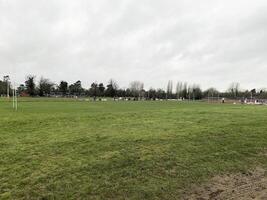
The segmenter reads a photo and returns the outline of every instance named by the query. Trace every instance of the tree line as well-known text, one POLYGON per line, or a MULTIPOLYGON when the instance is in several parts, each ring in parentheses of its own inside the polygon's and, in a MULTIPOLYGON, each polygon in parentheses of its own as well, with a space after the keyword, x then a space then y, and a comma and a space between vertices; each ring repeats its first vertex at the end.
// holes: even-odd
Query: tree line
MULTIPOLYGON (((205 98, 220 98, 224 97, 229 98, 250 98, 254 97, 267 99, 267 90, 263 89, 259 90, 254 89, 250 90, 240 90, 240 83, 232 83, 226 92, 221 92, 215 88, 211 87, 208 89, 203 91, 198 84, 190 84, 178 81, 174 86, 173 81, 169 80, 166 89, 157 89, 151 88, 147 90, 144 89, 144 83, 137 81, 132 81, 127 88, 120 88, 116 81, 114 79, 110 79, 107 84, 101 83, 93 82, 89 88, 82 87, 82 82, 79 80, 70 84, 66 81, 61 81, 57 84, 46 78, 42 77, 38 80, 36 80, 36 76, 32 75, 28 75, 26 78, 25 83, 21 84, 17 89, 19 96, 29 96, 33 97, 37 96, 42 97, 58 96, 67 97, 79 97, 83 96, 97 98, 108 97, 117 98, 115 97, 130 98, 134 98, 134 100, 143 99, 186 99, 199 100, 205 98)), ((7 80, 0 80, 0 95, 2 96, 7 94, 7 87, 10 87, 7 80)), ((11 87, 10 91, 11 94, 11 87)))

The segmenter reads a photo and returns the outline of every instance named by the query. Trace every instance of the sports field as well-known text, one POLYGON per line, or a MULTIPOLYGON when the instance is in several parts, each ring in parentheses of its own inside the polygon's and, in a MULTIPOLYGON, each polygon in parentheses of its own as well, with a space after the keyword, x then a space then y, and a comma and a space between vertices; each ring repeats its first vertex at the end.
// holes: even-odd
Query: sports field
POLYGON ((267 143, 267 106, 213 104, 199 103, 157 102, 92 102, 40 100, 30 99, 20 103, 18 112, 12 111, 12 104, 1 99, 0 106, 0 199, 165 199, 178 199, 183 197, 185 191, 189 191, 192 186, 206 182, 212 177, 221 174, 243 172, 256 167, 267 169, 266 149, 267 143))

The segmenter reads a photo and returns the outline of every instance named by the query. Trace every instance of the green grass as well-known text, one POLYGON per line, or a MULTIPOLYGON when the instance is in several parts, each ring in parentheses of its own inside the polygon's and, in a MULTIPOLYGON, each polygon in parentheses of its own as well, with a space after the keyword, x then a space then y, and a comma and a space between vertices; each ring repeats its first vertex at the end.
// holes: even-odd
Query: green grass
POLYGON ((33 100, 20 103, 18 112, 11 111, 11 103, 1 99, 0 107, 0 199, 165 199, 177 199, 194 184, 200 183, 207 180, 212 176, 219 174, 246 170, 259 165, 267 166, 267 162, 262 153, 267 146, 267 106, 224 105, 220 104, 161 102, 94 102, 58 101, 33 100))

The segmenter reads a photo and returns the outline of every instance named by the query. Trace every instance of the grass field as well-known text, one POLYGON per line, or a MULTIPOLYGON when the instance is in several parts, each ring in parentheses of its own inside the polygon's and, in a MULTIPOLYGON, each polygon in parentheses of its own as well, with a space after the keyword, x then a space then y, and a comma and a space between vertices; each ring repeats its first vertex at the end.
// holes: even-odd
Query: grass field
POLYGON ((0 199, 177 199, 194 184, 202 183, 214 175, 242 171, 261 165, 267 169, 267 161, 262 154, 267 146, 267 106, 226 105, 218 104, 163 102, 102 102, 46 101, 42 100, 20 103, 18 112, 12 111, 10 102, 0 100, 0 199))

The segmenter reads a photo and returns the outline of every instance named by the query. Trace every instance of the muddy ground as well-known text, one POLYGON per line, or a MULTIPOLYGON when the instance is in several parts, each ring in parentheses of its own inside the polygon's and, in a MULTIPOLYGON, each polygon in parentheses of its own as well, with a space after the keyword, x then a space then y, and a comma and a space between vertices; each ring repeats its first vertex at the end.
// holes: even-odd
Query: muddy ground
POLYGON ((248 173, 230 174, 232 175, 219 176, 212 178, 208 183, 203 185, 199 187, 193 187, 189 194, 185 194, 183 199, 186 200, 226 200, 230 199, 237 200, 248 200, 252 199, 261 200, 267 200, 267 180, 266 171, 261 168, 257 168, 257 169, 249 171, 248 173))

